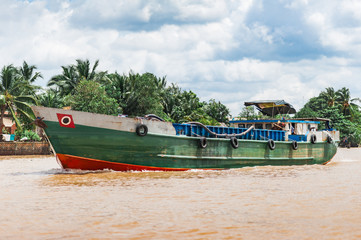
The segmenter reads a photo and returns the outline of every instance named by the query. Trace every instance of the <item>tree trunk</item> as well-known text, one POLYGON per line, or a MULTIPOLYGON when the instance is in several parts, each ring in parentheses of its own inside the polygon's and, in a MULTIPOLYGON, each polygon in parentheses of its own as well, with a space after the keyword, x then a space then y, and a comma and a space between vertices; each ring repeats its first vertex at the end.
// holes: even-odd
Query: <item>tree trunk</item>
POLYGON ((3 139, 3 135, 2 131, 4 127, 4 118, 6 105, 4 104, 5 105, 1 105, 1 109, 0 124, 0 141, 4 140, 3 139))

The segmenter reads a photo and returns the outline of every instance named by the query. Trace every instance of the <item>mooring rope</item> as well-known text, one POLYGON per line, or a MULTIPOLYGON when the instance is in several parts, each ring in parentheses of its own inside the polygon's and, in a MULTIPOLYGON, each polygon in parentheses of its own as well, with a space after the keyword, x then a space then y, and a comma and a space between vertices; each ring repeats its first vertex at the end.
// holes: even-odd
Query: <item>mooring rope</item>
POLYGON ((160 121, 165 122, 165 120, 158 116, 154 114, 149 114, 144 116, 147 120, 156 119, 160 121))

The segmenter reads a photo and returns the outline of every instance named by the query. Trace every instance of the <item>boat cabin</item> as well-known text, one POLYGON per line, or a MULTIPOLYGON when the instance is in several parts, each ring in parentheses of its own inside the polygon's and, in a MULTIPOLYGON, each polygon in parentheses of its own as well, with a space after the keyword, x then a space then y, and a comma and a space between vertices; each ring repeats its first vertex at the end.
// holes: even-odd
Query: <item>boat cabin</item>
POLYGON ((327 138, 327 134, 322 134, 322 131, 319 131, 318 127, 322 120, 324 121, 328 127, 327 129, 322 129, 325 131, 332 132, 329 134, 333 135, 334 129, 330 128, 328 119, 315 118, 313 119, 284 119, 278 120, 274 119, 254 120, 234 120, 230 121, 231 127, 238 128, 248 128, 253 127, 254 129, 273 130, 283 131, 285 134, 285 141, 289 141, 293 140, 298 141, 307 141, 310 134, 311 133, 315 134, 320 139, 327 138))
MULTIPOLYGON (((176 135, 197 136, 212 138, 224 137, 229 138, 235 137, 239 139, 258 140, 267 140, 271 139, 275 141, 304 141, 302 142, 311 141, 317 142, 326 141, 330 137, 335 141, 339 141, 339 132, 330 127, 328 119, 317 118, 301 119, 272 119, 250 120, 234 119, 230 121, 230 127, 214 126, 205 126, 199 123, 193 122, 183 124, 173 123, 173 126, 176 131, 176 135), (320 122, 325 122, 326 129, 318 129, 320 122)), ((289 104, 282 100, 275 101, 261 101, 244 103, 246 106, 255 105, 259 111, 268 116, 273 117, 278 114, 291 114, 296 113, 295 109, 289 104)))
POLYGON ((232 127, 244 128, 248 128, 252 126, 256 129, 280 130, 288 131, 292 134, 299 134, 297 135, 305 134, 311 130, 316 129, 316 131, 319 123, 320 125, 319 121, 292 120, 288 120, 282 119, 284 120, 234 120, 230 121, 232 127))
MULTIPOLYGON (((330 119, 318 118, 287 119, 283 118, 281 119, 273 119, 251 120, 230 120, 231 127, 240 128, 250 128, 252 125, 254 129, 274 130, 283 131, 285 134, 285 141, 309 141, 310 139, 311 133, 315 135, 317 139, 324 140, 330 135, 335 141, 339 141, 339 132, 331 128, 329 123, 330 119), (318 127, 321 122, 325 122, 325 129, 320 130, 318 127)), ((293 106, 283 100, 268 100, 264 101, 245 102, 245 106, 255 106, 262 114, 270 117, 274 117, 278 114, 292 114, 297 113, 293 106)))

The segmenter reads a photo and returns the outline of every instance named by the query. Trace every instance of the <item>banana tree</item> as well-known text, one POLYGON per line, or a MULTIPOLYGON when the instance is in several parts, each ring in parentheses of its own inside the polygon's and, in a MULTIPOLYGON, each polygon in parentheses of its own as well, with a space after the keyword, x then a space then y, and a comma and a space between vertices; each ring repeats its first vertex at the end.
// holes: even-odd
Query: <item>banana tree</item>
POLYGON ((23 116, 31 120, 34 119, 34 115, 31 109, 31 103, 37 103, 35 98, 31 95, 29 95, 29 89, 31 89, 31 86, 29 82, 24 80, 20 77, 19 72, 13 65, 3 66, 0 75, 0 135, 4 126, 4 118, 6 110, 11 114, 16 124, 18 129, 23 130, 18 116, 23 116))

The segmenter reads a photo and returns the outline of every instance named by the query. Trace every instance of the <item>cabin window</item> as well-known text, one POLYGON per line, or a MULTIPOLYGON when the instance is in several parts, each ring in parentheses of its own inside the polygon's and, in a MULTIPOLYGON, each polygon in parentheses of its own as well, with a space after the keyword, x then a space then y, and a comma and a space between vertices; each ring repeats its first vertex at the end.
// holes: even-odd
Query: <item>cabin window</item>
POLYGON ((252 124, 248 124, 247 123, 246 128, 249 128, 254 125, 252 124))
POLYGON ((266 124, 266 129, 270 129, 268 130, 272 129, 272 124, 266 124))
POLYGON ((238 124, 238 127, 241 128, 245 128, 245 124, 238 124))
POLYGON ((263 124, 255 124, 255 129, 263 129, 263 124))

